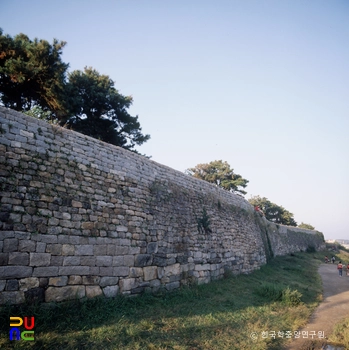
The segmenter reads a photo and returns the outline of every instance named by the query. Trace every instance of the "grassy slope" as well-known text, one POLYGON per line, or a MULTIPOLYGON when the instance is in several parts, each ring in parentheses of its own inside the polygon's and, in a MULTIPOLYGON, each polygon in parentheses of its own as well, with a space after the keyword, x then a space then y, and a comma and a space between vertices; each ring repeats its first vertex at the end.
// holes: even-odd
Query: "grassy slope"
POLYGON ((205 285, 185 288, 173 293, 155 296, 149 295, 133 298, 98 299, 57 304, 53 307, 41 306, 6 307, 0 310, 0 349, 109 349, 172 349, 176 350, 189 349, 218 349, 222 350, 243 349, 280 349, 286 341, 285 337, 262 337, 262 332, 293 331, 307 323, 308 318, 321 299, 321 281, 317 271, 318 266, 328 252, 302 253, 289 256, 275 258, 271 263, 249 275, 233 276, 205 285), (31 316, 35 315, 35 341, 8 341, 9 316, 31 316), (252 331, 257 336, 258 340, 251 340, 252 331))

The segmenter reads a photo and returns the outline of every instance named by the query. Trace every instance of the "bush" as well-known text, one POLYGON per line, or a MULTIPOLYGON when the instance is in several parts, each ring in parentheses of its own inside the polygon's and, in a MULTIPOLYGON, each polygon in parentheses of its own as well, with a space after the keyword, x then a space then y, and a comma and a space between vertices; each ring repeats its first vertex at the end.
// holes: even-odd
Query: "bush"
POLYGON ((258 289, 257 294, 268 299, 272 301, 280 301, 285 304, 289 306, 296 306, 300 304, 302 295, 298 290, 292 290, 288 287, 285 288, 282 284, 263 283, 260 289, 258 289))
POLYGON ((296 306, 300 304, 302 295, 298 290, 292 290, 288 287, 282 291, 282 302, 289 306, 296 306))

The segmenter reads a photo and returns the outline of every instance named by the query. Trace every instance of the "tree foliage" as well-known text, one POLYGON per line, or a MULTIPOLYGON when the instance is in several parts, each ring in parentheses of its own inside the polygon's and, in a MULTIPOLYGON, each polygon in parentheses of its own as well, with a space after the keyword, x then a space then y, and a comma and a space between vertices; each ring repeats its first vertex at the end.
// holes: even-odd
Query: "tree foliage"
POLYGON ((136 145, 140 145, 148 140, 150 136, 141 134, 141 127, 138 121, 138 116, 134 117, 127 112, 133 101, 131 96, 123 96, 115 89, 113 81, 106 75, 102 75, 94 69, 85 67, 84 72, 77 70, 69 74, 69 80, 67 88, 69 92, 69 101, 70 111, 69 118, 65 121, 68 126, 77 131, 82 133, 127 149, 131 149, 136 145))
POLYGON ((305 223, 302 222, 300 225, 297 226, 300 228, 312 230, 315 230, 315 226, 314 228, 312 225, 305 223))
POLYGON ((44 40, 30 40, 25 34, 19 34, 13 38, 8 35, 4 35, 0 28, 0 100, 4 106, 15 110, 27 112, 27 114, 67 126, 74 130, 109 143, 134 151, 135 145, 140 145, 149 140, 150 136, 142 134, 142 130, 137 116, 131 116, 127 110, 132 105, 132 96, 123 96, 115 89, 113 81, 106 75, 102 75, 93 68, 86 68, 82 71, 76 70, 67 75, 68 64, 64 63, 61 58, 62 50, 67 43, 54 39, 52 45, 44 40))
POLYGON ((231 169, 229 164, 225 161, 220 160, 216 160, 206 164, 199 164, 192 168, 187 169, 186 173, 196 178, 201 179, 214 184, 231 192, 238 192, 244 194, 248 193, 241 188, 246 188, 247 184, 249 181, 243 178, 240 174, 235 174, 233 169, 231 169))
POLYGON ((275 223, 280 224, 291 226, 298 226, 294 219, 293 214, 281 206, 271 202, 266 197, 254 196, 247 201, 254 206, 258 206, 264 213, 266 219, 275 223))
POLYGON ((0 94, 1 100, 5 107, 11 108, 20 111, 28 111, 36 105, 40 105, 43 110, 49 110, 57 116, 64 110, 63 94, 64 96, 65 78, 68 64, 62 62, 61 57, 62 50, 67 43, 54 39, 52 44, 44 40, 33 39, 33 41, 23 34, 19 34, 13 38, 8 35, 3 35, 3 31, 0 28, 0 94))

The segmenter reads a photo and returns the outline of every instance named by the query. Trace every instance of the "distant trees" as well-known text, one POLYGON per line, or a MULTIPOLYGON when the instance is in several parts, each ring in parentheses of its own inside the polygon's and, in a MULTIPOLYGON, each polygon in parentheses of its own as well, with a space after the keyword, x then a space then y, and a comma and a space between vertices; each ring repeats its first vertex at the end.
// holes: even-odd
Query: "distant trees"
POLYGON ((266 218, 267 219, 275 223, 291 226, 297 226, 297 224, 293 217, 293 214, 281 206, 271 202, 267 198, 258 196, 254 196, 249 199, 248 202, 254 206, 258 206, 263 212, 266 218))
POLYGON ((302 222, 300 225, 297 226, 300 228, 312 230, 315 230, 315 227, 309 224, 305 223, 302 222))
POLYGON ((248 193, 241 188, 246 188, 247 184, 249 181, 245 179, 240 175, 234 173, 234 171, 226 161, 224 162, 221 160, 216 160, 209 163, 196 165, 194 168, 190 168, 186 170, 186 173, 196 178, 198 178, 214 184, 231 192, 238 192, 242 194, 248 193))
POLYGON ((142 130, 137 116, 131 116, 127 111, 133 100, 131 96, 123 96, 115 89, 113 81, 106 75, 102 75, 93 68, 86 68, 82 71, 77 70, 67 74, 69 65, 63 62, 61 58, 62 50, 67 43, 54 39, 52 45, 44 40, 30 40, 25 34, 19 34, 13 38, 8 35, 4 35, 0 28, 0 101, 6 107, 25 112, 30 115, 55 122, 61 125, 65 125, 74 130, 112 144, 134 151, 135 145, 140 145, 150 139, 149 135, 142 134, 142 130))

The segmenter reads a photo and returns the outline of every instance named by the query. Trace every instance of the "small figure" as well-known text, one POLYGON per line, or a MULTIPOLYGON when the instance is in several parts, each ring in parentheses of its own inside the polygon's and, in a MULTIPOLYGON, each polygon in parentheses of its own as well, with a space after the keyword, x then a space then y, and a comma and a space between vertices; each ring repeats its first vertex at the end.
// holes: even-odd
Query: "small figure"
POLYGON ((340 260, 337 266, 337 268, 339 272, 339 276, 342 277, 342 272, 343 266, 341 262, 340 260))
POLYGON ((256 212, 257 212, 262 216, 264 216, 264 214, 262 210, 261 210, 259 206, 255 206, 254 208, 256 212))
POLYGON ((346 268, 347 273, 346 271, 347 276, 349 276, 349 275, 349 262, 346 268))
POLYGON ((326 255, 325 257, 325 263, 328 263, 329 261, 328 257, 326 255))
POLYGON ((335 257, 333 255, 332 260, 333 265, 335 261, 335 257))

